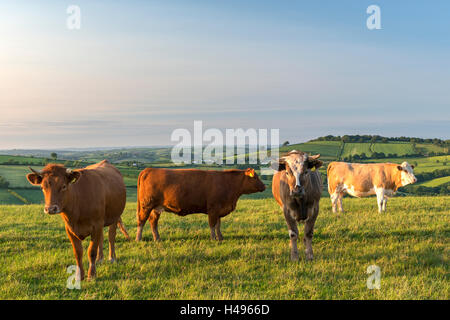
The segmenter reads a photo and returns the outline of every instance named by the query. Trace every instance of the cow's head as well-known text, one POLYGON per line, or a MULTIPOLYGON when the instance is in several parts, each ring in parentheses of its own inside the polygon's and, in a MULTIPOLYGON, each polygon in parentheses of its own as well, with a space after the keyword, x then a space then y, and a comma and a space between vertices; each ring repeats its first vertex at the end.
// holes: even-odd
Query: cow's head
POLYGON ((72 184, 76 183, 79 179, 81 175, 81 172, 70 170, 61 165, 53 164, 48 164, 42 171, 38 172, 31 168, 29 169, 33 172, 27 175, 28 181, 33 185, 37 185, 41 186, 45 200, 44 212, 48 214, 56 214, 61 213, 66 206, 69 199, 69 192, 72 184))
POLYGON ((289 152, 286 156, 282 157, 276 162, 272 162, 271 166, 274 170, 279 171, 285 172, 287 181, 290 191, 290 195, 292 196, 301 198, 305 195, 305 191, 304 187, 306 175, 322 166, 323 162, 319 160, 320 154, 312 156, 300 151, 292 150, 294 151, 289 152))
POLYGON ((413 172, 414 166, 409 164, 408 162, 403 162, 402 164, 397 166, 397 168, 401 173, 401 182, 402 186, 405 186, 409 184, 413 184, 413 183, 417 182, 417 178, 415 176, 413 172))
POLYGON ((265 186, 256 173, 254 169, 250 168, 249 168, 244 171, 245 179, 244 177, 243 187, 244 193, 248 193, 261 192, 265 190, 265 186))

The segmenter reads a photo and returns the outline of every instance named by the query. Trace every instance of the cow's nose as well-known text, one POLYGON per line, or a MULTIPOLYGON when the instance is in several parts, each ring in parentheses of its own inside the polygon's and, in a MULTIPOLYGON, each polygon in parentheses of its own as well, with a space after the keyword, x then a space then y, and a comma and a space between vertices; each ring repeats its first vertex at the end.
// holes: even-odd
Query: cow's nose
POLYGON ((304 196, 305 193, 304 188, 303 186, 296 186, 293 191, 293 195, 301 197, 304 196))
POLYGON ((44 208, 44 212, 48 214, 52 214, 59 213, 59 207, 56 205, 50 205, 52 206, 47 206, 44 208))

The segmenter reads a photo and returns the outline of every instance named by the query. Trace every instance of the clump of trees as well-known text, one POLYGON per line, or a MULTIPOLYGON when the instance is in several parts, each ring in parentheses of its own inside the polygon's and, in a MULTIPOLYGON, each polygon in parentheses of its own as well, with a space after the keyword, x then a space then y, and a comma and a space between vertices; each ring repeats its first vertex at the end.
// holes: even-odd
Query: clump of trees
POLYGON ((4 189, 8 188, 10 184, 9 181, 7 181, 4 177, 0 176, 0 188, 6 188, 4 189))
POLYGON ((349 143, 376 143, 399 142, 422 143, 428 143, 436 145, 443 147, 450 147, 450 140, 443 140, 435 138, 433 139, 426 139, 414 137, 407 137, 403 136, 399 137, 384 137, 377 135, 350 135, 338 136, 329 135, 321 137, 311 141, 341 141, 349 143))

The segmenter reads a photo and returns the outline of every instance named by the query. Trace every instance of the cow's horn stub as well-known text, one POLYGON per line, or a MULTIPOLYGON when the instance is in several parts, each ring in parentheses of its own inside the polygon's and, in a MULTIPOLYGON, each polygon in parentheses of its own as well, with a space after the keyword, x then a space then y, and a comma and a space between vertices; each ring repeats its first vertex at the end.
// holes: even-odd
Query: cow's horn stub
POLYGON ((320 156, 320 154, 316 154, 318 155, 310 156, 309 157, 309 158, 314 160, 319 158, 320 156))
POLYGON ((32 173, 33 172, 35 174, 40 176, 41 174, 42 173, 38 172, 29 166, 28 167, 32 173))

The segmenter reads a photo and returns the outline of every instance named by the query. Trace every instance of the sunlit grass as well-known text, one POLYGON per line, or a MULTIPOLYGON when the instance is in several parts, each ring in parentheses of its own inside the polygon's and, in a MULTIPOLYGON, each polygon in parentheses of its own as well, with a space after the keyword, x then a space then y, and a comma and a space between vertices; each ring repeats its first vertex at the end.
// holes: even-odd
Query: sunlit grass
MULTIPOLYGON (((59 217, 44 215, 42 206, 0 206, 0 299, 449 299, 449 254, 448 247, 450 232, 449 197, 404 197, 392 199, 388 204, 388 213, 377 214, 375 198, 357 199, 344 198, 344 205, 347 212, 339 218, 331 213, 329 199, 322 199, 313 242, 315 260, 307 263, 303 254, 303 243, 299 240, 300 262, 290 262, 289 257, 288 232, 281 211, 273 199, 240 200, 235 212, 223 219, 222 230, 225 240, 221 243, 209 240, 209 230, 206 216, 202 214, 180 217, 164 212, 160 220, 161 243, 153 243, 150 228, 146 225, 142 242, 128 241, 118 232, 117 255, 119 260, 114 265, 104 261, 97 269, 98 277, 95 281, 83 282, 81 290, 66 290, 67 277, 66 268, 75 263, 70 243, 65 233, 63 221, 59 217), (366 270, 373 263, 381 268, 381 290, 369 290, 366 286, 367 277, 366 270)), ((124 222, 131 236, 135 237, 135 203, 129 203, 123 216, 124 222)), ((87 268, 86 250, 89 242, 84 240, 84 263, 87 268)), ((105 257, 108 244, 105 238, 105 257)))

